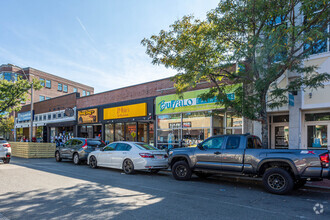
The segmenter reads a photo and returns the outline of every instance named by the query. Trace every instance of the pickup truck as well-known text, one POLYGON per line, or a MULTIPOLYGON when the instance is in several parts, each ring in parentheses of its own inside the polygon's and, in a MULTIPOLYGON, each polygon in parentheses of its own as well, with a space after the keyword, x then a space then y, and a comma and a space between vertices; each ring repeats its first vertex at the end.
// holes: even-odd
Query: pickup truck
POLYGON ((178 148, 169 151, 169 165, 175 179, 180 180, 189 180, 193 173, 199 177, 204 178, 216 174, 226 174, 238 176, 243 176, 262 177, 263 184, 266 190, 272 193, 279 194, 284 194, 289 193, 292 189, 301 187, 305 184, 307 180, 314 181, 321 180, 325 178, 330 179, 329 154, 329 150, 281 149, 263 149, 260 139, 256 136, 247 134, 243 135, 225 135, 213 136, 207 139, 195 147, 189 148, 178 148))

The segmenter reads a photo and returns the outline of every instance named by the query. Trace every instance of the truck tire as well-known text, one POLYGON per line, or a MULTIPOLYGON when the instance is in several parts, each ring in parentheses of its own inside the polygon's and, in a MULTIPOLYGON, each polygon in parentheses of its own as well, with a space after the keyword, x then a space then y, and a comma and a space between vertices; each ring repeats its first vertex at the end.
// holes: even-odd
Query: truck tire
POLYGON ((172 173, 175 179, 178 180, 189 180, 191 178, 192 172, 189 166, 186 161, 176 161, 172 167, 172 173))
POLYGON ((289 172, 284 169, 275 167, 276 168, 271 168, 267 169, 263 176, 263 184, 266 190, 271 193, 283 195, 288 193, 293 189, 294 183, 293 179, 289 172))

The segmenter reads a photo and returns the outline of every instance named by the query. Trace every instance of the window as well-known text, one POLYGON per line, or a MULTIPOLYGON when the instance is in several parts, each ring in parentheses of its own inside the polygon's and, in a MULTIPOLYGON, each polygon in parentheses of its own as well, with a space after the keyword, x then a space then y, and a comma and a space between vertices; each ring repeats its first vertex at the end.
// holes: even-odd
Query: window
POLYGON ((34 121, 38 121, 38 116, 34 116, 34 121))
POLYGON ((141 150, 158 150, 152 146, 148 144, 137 143, 137 144, 134 145, 136 146, 141 150))
POLYGON ((206 149, 221 149, 221 148, 223 144, 224 137, 214 137, 216 138, 212 138, 206 141, 202 144, 202 147, 206 149))
POLYGON ((87 91, 83 90, 82 96, 86 96, 86 92, 87 91))
POLYGON ((40 82, 43 87, 45 87, 45 79, 41 78, 40 77, 40 82))
POLYGON ((11 81, 12 79, 12 74, 9 72, 5 72, 4 75, 4 79, 8 81, 11 81))
POLYGON ((78 89, 77 88, 73 88, 73 92, 78 92, 78 89))
POLYGON ((47 116, 45 114, 43 117, 43 120, 46 120, 47 118, 47 116))
POLYGON ((62 117, 62 114, 60 113, 58 113, 57 117, 60 118, 62 117))
POLYGON ((42 116, 40 115, 39 117, 39 121, 42 121, 42 116))
POLYGON ((44 98, 47 100, 52 99, 49 97, 44 98))
POLYGON ((53 119, 56 119, 56 114, 57 113, 53 114, 53 119))
POLYGON ((93 147, 97 147, 102 148, 106 145, 102 142, 104 141, 96 140, 87 140, 87 145, 93 147))
POLYGON ((118 143, 115 150, 118 151, 129 151, 131 148, 131 146, 127 144, 122 143, 118 143))
POLYGON ((39 101, 44 101, 45 100, 45 96, 40 95, 39 97, 39 101))
POLYGON ((250 137, 249 139, 248 137, 247 144, 247 148, 250 149, 262 149, 262 145, 260 141, 260 139, 254 137, 250 137))
POLYGON ((307 140, 308 148, 313 148, 311 149, 320 148, 324 148, 326 149, 328 145, 328 126, 326 125, 310 125, 312 126, 307 126, 307 140))
POLYGON ((87 96, 91 95, 90 94, 89 90, 88 92, 87 90, 87 96))
POLYGON ((48 88, 51 88, 51 81, 50 80, 46 80, 46 86, 44 87, 48 88))
POLYGON ((63 85, 63 92, 68 92, 68 85, 63 85))
POLYGON ((330 121, 330 112, 323 112, 325 113, 321 113, 307 114, 305 116, 305 121, 330 121))
POLYGON ((239 136, 235 137, 236 136, 232 136, 228 138, 227 142, 226 149, 235 149, 239 148, 240 141, 240 137, 239 136))
POLYGON ((103 150, 104 151, 114 151, 117 144, 115 143, 111 143, 113 144, 110 144, 104 147, 103 150))
POLYGON ((51 120, 51 114, 48 115, 48 120, 51 120))
POLYGON ((62 84, 60 83, 58 83, 58 91, 62 91, 62 84))

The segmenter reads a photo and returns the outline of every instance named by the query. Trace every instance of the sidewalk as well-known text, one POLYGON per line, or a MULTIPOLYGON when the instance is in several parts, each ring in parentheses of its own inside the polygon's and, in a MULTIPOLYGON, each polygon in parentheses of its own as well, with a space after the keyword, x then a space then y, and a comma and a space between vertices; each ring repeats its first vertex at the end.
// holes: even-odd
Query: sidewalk
POLYGON ((310 187, 314 187, 318 188, 329 189, 330 191, 330 180, 326 179, 325 179, 321 181, 318 181, 308 182, 307 181, 306 186, 310 187))

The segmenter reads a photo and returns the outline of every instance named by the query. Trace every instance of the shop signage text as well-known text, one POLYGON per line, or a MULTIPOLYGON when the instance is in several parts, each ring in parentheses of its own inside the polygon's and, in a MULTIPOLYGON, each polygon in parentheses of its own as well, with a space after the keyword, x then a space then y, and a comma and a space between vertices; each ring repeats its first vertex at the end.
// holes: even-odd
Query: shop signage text
POLYGON ((93 108, 95 109, 90 109, 78 111, 78 124, 94 123, 98 122, 98 113, 97 108, 93 108))
MULTIPOLYGON (((222 107, 216 104, 222 100, 218 101, 216 97, 210 98, 206 100, 203 100, 200 98, 198 96, 208 91, 208 89, 202 89, 204 90, 199 90, 183 93, 183 99, 179 98, 179 96, 177 95, 170 95, 158 97, 156 99, 156 114, 162 114, 180 112, 196 111, 201 110, 206 110, 215 109, 220 107, 222 107)), ((227 96, 229 100, 235 100, 235 93, 228 90, 227 96)))
POLYGON ((147 116, 147 103, 139 103, 141 104, 136 104, 124 106, 109 108, 107 108, 103 110, 104 116, 104 120, 116 119, 127 118, 136 117, 140 117, 147 116))
POLYGON ((27 112, 18 113, 18 114, 17 118, 18 122, 25 121, 30 121, 31 119, 31 111, 27 111, 27 112))

